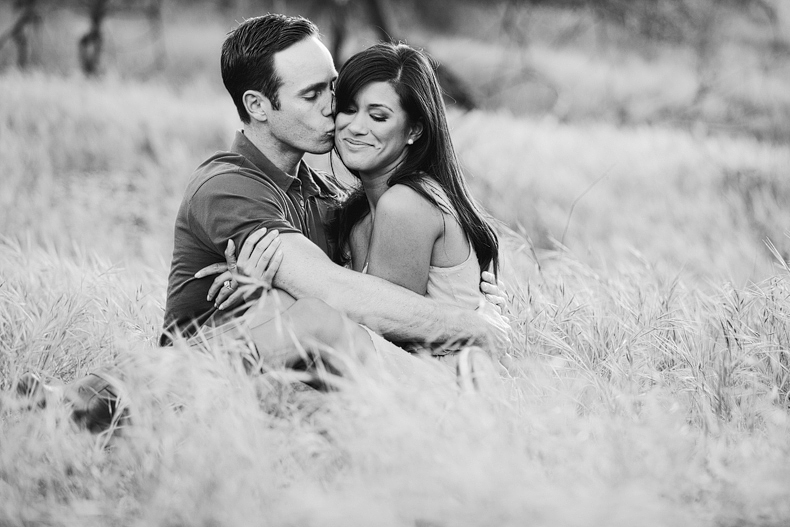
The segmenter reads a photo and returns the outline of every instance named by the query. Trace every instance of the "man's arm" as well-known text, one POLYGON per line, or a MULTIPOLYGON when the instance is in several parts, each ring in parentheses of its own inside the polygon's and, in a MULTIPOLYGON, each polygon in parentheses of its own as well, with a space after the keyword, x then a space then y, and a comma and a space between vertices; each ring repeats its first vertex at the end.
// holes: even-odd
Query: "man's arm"
POLYGON ((472 311, 441 304, 379 278, 355 272, 335 264, 314 244, 301 234, 287 233, 279 235, 282 241, 283 260, 273 282, 274 286, 287 292, 296 298, 314 297, 320 299, 344 313, 353 320, 366 326, 389 339, 399 341, 444 342, 467 339, 483 344, 487 341, 489 328, 484 319, 472 311))

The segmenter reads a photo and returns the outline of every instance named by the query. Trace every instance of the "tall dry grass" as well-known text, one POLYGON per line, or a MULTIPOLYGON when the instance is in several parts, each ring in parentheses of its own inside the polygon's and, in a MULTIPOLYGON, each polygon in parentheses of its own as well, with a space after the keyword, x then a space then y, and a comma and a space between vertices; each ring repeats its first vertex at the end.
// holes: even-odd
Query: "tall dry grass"
POLYGON ((505 269, 515 341, 502 360, 502 393, 466 394, 437 385, 404 384, 389 376, 362 377, 334 394, 318 395, 272 376, 247 376, 220 348, 203 353, 180 346, 164 350, 154 346, 161 320, 173 218, 188 174, 205 156, 228 145, 236 125, 231 104, 206 82, 180 84, 110 75, 96 82, 61 75, 4 73, 0 78, 0 419, 0 525, 607 525, 783 525, 789 519, 790 271, 787 266, 787 148, 745 137, 721 136, 662 126, 567 122, 486 112, 451 115, 454 137, 477 197, 520 233, 503 235, 505 269), (22 371, 36 371, 57 384, 104 367, 122 377, 133 409, 133 424, 114 440, 75 429, 62 406, 30 410, 10 391, 22 371), (777 248, 774 255, 762 242, 767 236, 777 248))

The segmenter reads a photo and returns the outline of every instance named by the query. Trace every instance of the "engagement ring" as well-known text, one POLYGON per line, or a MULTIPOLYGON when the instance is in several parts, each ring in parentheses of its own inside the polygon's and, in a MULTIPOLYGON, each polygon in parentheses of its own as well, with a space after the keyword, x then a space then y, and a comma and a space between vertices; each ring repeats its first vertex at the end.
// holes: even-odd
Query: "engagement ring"
POLYGON ((231 280, 226 280, 224 283, 224 287, 230 289, 232 289, 232 284, 231 280))

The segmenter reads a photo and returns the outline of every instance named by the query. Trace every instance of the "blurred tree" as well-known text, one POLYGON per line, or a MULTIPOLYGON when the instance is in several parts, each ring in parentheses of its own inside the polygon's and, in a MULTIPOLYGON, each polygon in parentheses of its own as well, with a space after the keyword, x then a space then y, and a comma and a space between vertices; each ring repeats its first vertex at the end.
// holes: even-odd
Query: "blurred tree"
POLYGON ((92 0, 89 6, 89 12, 90 26, 88 32, 79 39, 78 49, 80 62, 83 72, 89 76, 97 74, 103 45, 102 25, 107 14, 108 0, 92 0))
POLYGON ((0 37, 0 50, 7 42, 12 41, 16 47, 17 55, 17 64, 19 68, 24 69, 30 64, 33 53, 30 41, 40 28, 42 17, 38 0, 15 0, 13 6, 15 11, 19 12, 17 18, 12 26, 4 33, 0 37))
MULTIPOLYGON (((329 3, 322 0, 316 0, 317 5, 330 9, 330 16, 333 40, 332 44, 333 56, 337 67, 341 66, 342 48, 347 39, 348 29, 348 16, 350 7, 357 7, 358 12, 362 10, 360 4, 364 5, 368 22, 376 34, 379 40, 387 42, 398 42, 398 32, 383 0, 333 0, 329 3)), ((467 110, 477 108, 477 103, 474 97, 461 78, 448 68, 440 65, 437 68, 437 76, 447 98, 460 107, 467 110)))
POLYGON ((152 34, 156 45, 155 68, 163 68, 165 59, 164 38, 163 39, 164 26, 162 18, 162 0, 88 0, 87 7, 90 23, 89 30, 79 39, 78 50, 81 67, 84 73, 89 76, 98 74, 99 70, 104 40, 103 27, 105 20, 110 14, 129 13, 141 15, 148 19, 152 29, 152 34))
POLYGON ((14 0, 13 8, 18 14, 12 26, 0 35, 0 50, 9 42, 13 42, 16 48, 18 67, 23 69, 29 66, 36 53, 32 42, 39 31, 43 19, 54 11, 60 9, 71 9, 87 13, 90 22, 88 31, 79 39, 77 48, 81 68, 86 75, 95 75, 99 72, 104 40, 103 25, 107 17, 113 14, 128 13, 145 16, 151 25, 153 38, 156 46, 155 57, 155 66, 160 69, 164 64, 165 56, 163 32, 162 8, 163 0, 14 0))

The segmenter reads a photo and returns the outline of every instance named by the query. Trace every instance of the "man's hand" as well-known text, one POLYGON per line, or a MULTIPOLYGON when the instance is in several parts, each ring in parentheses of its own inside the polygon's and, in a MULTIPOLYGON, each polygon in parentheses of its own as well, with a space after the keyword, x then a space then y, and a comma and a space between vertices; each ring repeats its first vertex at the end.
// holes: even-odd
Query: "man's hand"
POLYGON ((280 246, 279 234, 277 230, 273 230, 267 233, 267 228, 262 228, 253 232, 244 242, 237 261, 235 255, 235 245, 232 239, 228 241, 225 253, 226 262, 213 264, 202 269, 195 274, 195 278, 200 278, 213 274, 220 273, 213 282, 208 292, 207 300, 211 301, 216 296, 215 305, 218 309, 223 310, 233 307, 252 294, 258 287, 271 288, 272 281, 282 261, 283 255, 280 246), (239 287, 240 283, 252 285, 239 287))
POLYGON ((505 284, 501 280, 497 280, 494 274, 484 270, 481 274, 480 290, 484 293, 486 300, 498 308, 501 314, 505 313, 507 306, 507 299, 505 295, 505 284))

